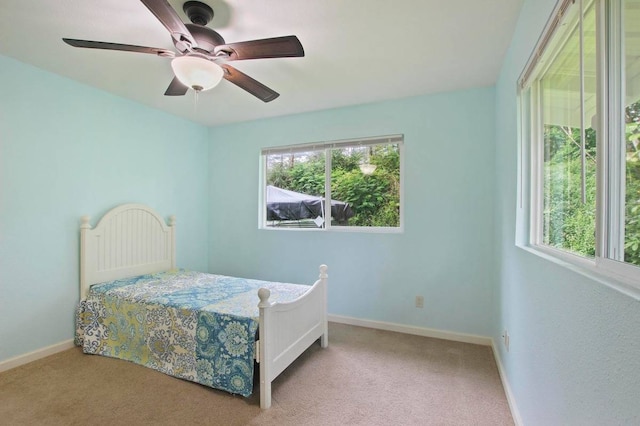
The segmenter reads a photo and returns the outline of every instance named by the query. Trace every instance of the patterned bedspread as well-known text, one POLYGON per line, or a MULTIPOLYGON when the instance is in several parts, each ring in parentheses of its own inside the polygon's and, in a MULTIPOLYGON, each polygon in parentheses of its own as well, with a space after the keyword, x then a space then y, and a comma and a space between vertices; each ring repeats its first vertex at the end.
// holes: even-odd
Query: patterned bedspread
POLYGON ((308 290, 310 286, 252 280, 180 270, 140 276, 93 285, 86 299, 79 304, 76 314, 76 344, 82 346, 85 353, 96 354, 128 360, 173 376, 248 397, 253 391, 254 347, 259 315, 257 290, 262 287, 270 289, 272 302, 284 302, 296 299, 308 290))

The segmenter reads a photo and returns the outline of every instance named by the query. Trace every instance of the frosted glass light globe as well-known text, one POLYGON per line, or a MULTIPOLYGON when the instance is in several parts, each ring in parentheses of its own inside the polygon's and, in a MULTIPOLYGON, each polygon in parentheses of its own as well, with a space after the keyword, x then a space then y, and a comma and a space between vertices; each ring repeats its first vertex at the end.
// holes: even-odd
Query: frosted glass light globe
POLYGON ((198 92, 208 90, 214 87, 220 82, 223 77, 224 73, 223 69, 215 63, 206 59, 196 56, 180 56, 172 60, 171 65, 176 76, 180 82, 198 92))

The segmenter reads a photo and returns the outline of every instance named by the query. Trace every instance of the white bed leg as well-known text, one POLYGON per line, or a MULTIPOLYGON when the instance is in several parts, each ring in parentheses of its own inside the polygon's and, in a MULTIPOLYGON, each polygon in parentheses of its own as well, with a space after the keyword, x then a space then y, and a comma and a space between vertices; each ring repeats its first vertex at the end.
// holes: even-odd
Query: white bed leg
POLYGON ((327 307, 327 284, 328 276, 327 272, 328 266, 323 264, 319 266, 320 272, 319 278, 322 282, 323 290, 324 293, 323 298, 323 333, 320 339, 320 343, 322 348, 328 347, 328 330, 327 307))
POLYGON ((271 394, 270 363, 271 361, 269 355, 270 348, 267 327, 271 313, 271 302, 269 302, 270 290, 261 287, 258 291, 258 296, 260 300, 259 306, 259 331, 260 349, 259 358, 260 380, 260 405, 261 409, 266 409, 271 407, 271 394))
POLYGON ((261 380, 260 387, 260 405, 261 409, 267 409, 271 407, 271 381, 265 381, 264 384, 261 380))

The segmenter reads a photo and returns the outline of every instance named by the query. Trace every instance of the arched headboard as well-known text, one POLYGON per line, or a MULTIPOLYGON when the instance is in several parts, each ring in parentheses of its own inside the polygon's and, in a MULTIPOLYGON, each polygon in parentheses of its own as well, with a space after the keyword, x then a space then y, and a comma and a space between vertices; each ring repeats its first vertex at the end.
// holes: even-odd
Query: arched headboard
POLYGON ((133 276, 169 270, 175 268, 175 216, 171 216, 168 225, 153 209, 141 204, 124 204, 112 209, 103 216, 93 229, 89 223, 89 216, 81 217, 80 290, 80 300, 85 299, 89 287, 93 284, 133 276))

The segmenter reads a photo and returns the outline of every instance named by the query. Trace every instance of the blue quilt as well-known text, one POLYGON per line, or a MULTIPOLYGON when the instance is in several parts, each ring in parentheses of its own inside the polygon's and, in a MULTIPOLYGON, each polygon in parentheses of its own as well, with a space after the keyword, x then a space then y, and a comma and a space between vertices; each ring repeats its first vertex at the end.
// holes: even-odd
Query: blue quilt
POLYGON ((134 277, 93 285, 84 301, 80 303, 76 312, 76 344, 82 347, 84 352, 128 360, 173 376, 248 397, 252 392, 253 386, 255 341, 259 315, 257 290, 262 287, 271 290, 270 302, 285 302, 295 300, 309 290, 310 286, 245 279, 183 270, 165 272, 134 277))

